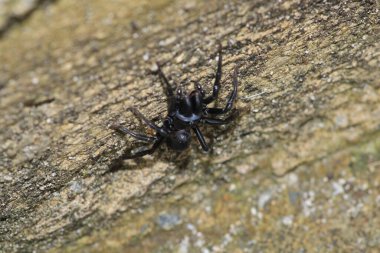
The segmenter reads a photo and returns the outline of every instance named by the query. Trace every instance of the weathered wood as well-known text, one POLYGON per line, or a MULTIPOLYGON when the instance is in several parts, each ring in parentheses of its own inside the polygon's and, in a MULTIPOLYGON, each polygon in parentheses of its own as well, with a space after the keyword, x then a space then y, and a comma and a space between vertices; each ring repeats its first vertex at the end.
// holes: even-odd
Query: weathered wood
POLYGON ((346 192, 349 198, 361 202, 365 208, 359 219, 380 223, 375 214, 378 205, 379 187, 375 182, 379 179, 380 73, 380 39, 379 4, 375 1, 323 1, 301 0, 277 1, 187 1, 183 0, 135 1, 79 1, 69 0, 56 2, 37 11, 19 26, 13 26, 0 41, 0 252, 43 250, 62 251, 97 251, 89 245, 97 242, 101 252, 128 250, 148 253, 155 249, 174 251, 186 233, 162 232, 160 222, 153 222, 159 215, 174 203, 183 221, 195 224, 197 220, 207 220, 198 224, 206 239, 204 247, 218 246, 223 251, 247 247, 257 251, 286 249, 290 252, 302 249, 327 251, 334 240, 341 249, 367 251, 379 244, 379 234, 368 226, 352 226, 353 233, 343 235, 339 229, 351 225, 338 210, 347 208, 342 197, 333 207, 321 204, 319 212, 308 207, 310 191, 327 200, 337 192, 324 193, 320 187, 336 187, 333 174, 358 187, 367 183, 367 188, 361 192, 371 201, 356 198, 359 191, 346 192), (107 127, 112 123, 120 122, 132 128, 147 131, 125 108, 134 105, 148 117, 158 122, 165 116, 166 104, 164 92, 158 78, 149 71, 157 60, 174 82, 192 89, 192 81, 199 81, 210 93, 214 75, 218 40, 223 44, 223 86, 218 104, 223 104, 231 88, 232 70, 239 65, 239 107, 242 114, 235 123, 225 128, 204 128, 208 140, 214 149, 210 154, 203 154, 195 141, 191 150, 179 156, 163 149, 148 158, 122 163, 118 159, 122 154, 142 145, 128 137, 122 138, 107 127), (247 238, 233 241, 228 246, 217 242, 227 233, 237 238, 229 229, 237 220, 248 227, 243 231, 247 238), (281 191, 282 187, 300 194, 301 207, 293 207, 281 191), (206 206, 201 199, 209 199, 214 211, 212 219, 197 209, 206 206), (350 167, 357 157, 367 157, 358 175, 350 167), (355 243, 359 233, 367 233, 365 246, 355 243), (278 198, 268 211, 265 200, 268 190, 272 199, 278 198), (180 201, 175 196, 200 200, 194 202, 180 201), (230 193, 233 187, 242 191, 241 196, 230 193), (284 231, 295 219, 298 226, 284 231), (292 177, 306 179, 305 183, 292 181, 292 177), (215 186, 226 199, 212 192, 215 186), (149 231, 147 236, 141 229, 146 223, 149 231), (334 223, 328 223, 330 218, 340 222, 340 227, 334 223), (260 221, 259 214, 265 213, 267 218, 260 221), (306 227, 310 228, 310 236, 304 235, 306 227), (286 215, 282 210, 288 210, 293 216, 286 215), (252 218, 241 218, 251 212, 252 218), (161 241, 173 243, 164 246, 161 241), (227 180, 218 186, 217 182, 227 180))

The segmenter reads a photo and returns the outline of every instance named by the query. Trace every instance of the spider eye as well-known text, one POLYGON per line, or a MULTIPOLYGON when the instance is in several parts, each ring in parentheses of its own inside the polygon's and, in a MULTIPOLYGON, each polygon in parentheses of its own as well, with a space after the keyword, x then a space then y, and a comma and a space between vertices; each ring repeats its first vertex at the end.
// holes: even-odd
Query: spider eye
POLYGON ((190 133, 188 131, 184 130, 178 130, 180 131, 176 131, 170 134, 167 140, 167 145, 171 148, 175 150, 181 151, 187 149, 190 143, 191 137, 190 133))
POLYGON ((183 86, 182 88, 181 86, 177 88, 177 95, 178 97, 182 97, 183 96, 185 92, 184 93, 183 86))

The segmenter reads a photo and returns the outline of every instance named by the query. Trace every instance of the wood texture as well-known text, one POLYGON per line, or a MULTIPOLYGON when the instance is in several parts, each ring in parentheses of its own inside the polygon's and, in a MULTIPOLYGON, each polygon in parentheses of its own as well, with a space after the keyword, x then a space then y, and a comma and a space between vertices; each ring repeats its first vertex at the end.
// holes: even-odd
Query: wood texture
MULTIPOLYGON (((351 175, 368 187, 363 193, 370 199, 361 219, 379 224, 379 218, 374 216, 379 190, 378 146, 380 119, 380 49, 379 4, 375 1, 324 1, 300 0, 278 1, 186 1, 182 0, 136 1, 80 1, 68 0, 56 2, 38 9, 26 20, 6 33, 0 41, 0 252, 57 251, 98 251, 91 246, 98 241, 99 251, 130 252, 150 252, 155 248, 174 252, 183 235, 160 231, 154 219, 163 210, 156 205, 168 207, 172 202, 189 211, 196 206, 188 202, 175 202, 174 196, 198 196, 203 188, 205 198, 220 203, 211 191, 212 185, 229 195, 229 177, 242 192, 235 204, 256 214, 247 198, 259 201, 264 191, 295 175, 311 184, 299 191, 322 193, 310 176, 321 182, 342 167, 334 159, 347 161, 356 157, 350 150, 358 150, 360 157, 371 157, 364 162, 364 169, 357 175, 347 166, 342 169, 345 176, 351 175), (160 62, 172 82, 192 89, 192 81, 199 81, 210 93, 215 72, 217 44, 220 40, 223 47, 223 65, 222 90, 218 104, 222 105, 231 89, 233 68, 239 66, 239 99, 237 106, 241 111, 239 119, 228 127, 218 128, 206 127, 202 129, 213 149, 209 154, 203 154, 194 138, 191 150, 180 155, 161 149, 151 157, 123 163, 118 159, 123 153, 144 145, 128 137, 121 137, 108 128, 114 122, 149 133, 125 108, 135 106, 149 118, 158 123, 165 117, 166 98, 158 77, 150 73, 156 61, 160 62), (146 223, 150 224, 148 236, 138 229, 146 223), (249 185, 254 185, 258 188, 249 194, 249 185), (366 145, 375 150, 368 156, 366 145), (160 240, 173 243, 164 247, 160 240), (266 178, 262 184, 255 182, 260 178, 266 178)), ((344 250, 369 250, 373 247, 342 242, 356 240, 355 233, 345 235, 334 225, 321 225, 320 231, 311 229, 310 237, 304 235, 302 226, 313 227, 315 220, 305 215, 305 208, 291 208, 292 204, 279 199, 269 211, 262 227, 256 224, 245 232, 258 243, 247 247, 254 252, 284 248, 292 252, 301 248, 311 252, 320 246, 327 253, 327 238, 337 229, 337 242, 344 250), (293 228, 291 238, 303 238, 305 243, 279 242, 277 246, 268 246, 269 232, 278 240, 285 231, 272 222, 281 209, 280 202, 285 209, 291 209, 299 227, 293 228), (265 223, 271 231, 264 231, 265 223)), ((363 239, 378 245, 379 234, 359 222, 351 227, 356 233, 369 232, 363 239)), ((217 220, 202 229, 206 237, 205 249, 217 243, 211 231, 218 231, 217 220)), ((230 224, 228 218, 233 209, 213 207, 222 224, 230 224)), ((237 241, 221 246, 221 253, 239 248, 237 241)), ((342 213, 332 212, 343 226, 350 226, 350 220, 338 219, 342 213)), ((323 206, 319 215, 329 220, 327 207, 323 206)), ((200 217, 182 214, 182 220, 187 221, 200 217)), ((343 199, 333 208, 344 208, 343 199)), ((197 252, 197 247, 193 245, 190 252, 197 252)), ((259 204, 257 210, 265 208, 259 204)))

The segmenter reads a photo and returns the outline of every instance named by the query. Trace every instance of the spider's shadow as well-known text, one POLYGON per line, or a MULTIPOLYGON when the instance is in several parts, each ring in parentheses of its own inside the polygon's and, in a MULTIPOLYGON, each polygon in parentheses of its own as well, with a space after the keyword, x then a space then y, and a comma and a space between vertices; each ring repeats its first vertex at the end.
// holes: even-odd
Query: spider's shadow
MULTIPOLYGON (((146 157, 142 157, 136 158, 129 160, 125 160, 121 158, 114 160, 109 167, 105 174, 112 173, 125 170, 138 170, 142 168, 142 167, 154 169, 154 164, 158 161, 162 161, 166 163, 174 163, 177 169, 183 169, 187 168, 190 162, 191 156, 189 152, 168 152, 168 148, 162 145, 156 153, 150 155, 151 159, 147 159, 146 157)), ((127 149, 126 152, 130 153, 132 149, 127 149)))

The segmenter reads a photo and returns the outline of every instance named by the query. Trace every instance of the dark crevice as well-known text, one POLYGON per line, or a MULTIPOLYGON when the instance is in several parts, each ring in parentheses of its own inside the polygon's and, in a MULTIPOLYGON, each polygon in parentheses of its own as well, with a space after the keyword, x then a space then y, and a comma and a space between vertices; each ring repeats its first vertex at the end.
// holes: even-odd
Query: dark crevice
POLYGON ((34 12, 40 8, 52 3, 59 1, 57 0, 37 0, 33 6, 25 12, 19 15, 10 15, 3 26, 0 29, 0 39, 4 37, 15 25, 20 24, 24 22, 30 17, 31 17, 34 12))
POLYGON ((53 98, 47 98, 35 101, 36 100, 27 100, 25 103, 24 101, 24 106, 27 107, 37 107, 42 105, 51 103, 55 101, 55 98, 51 97, 53 98))

